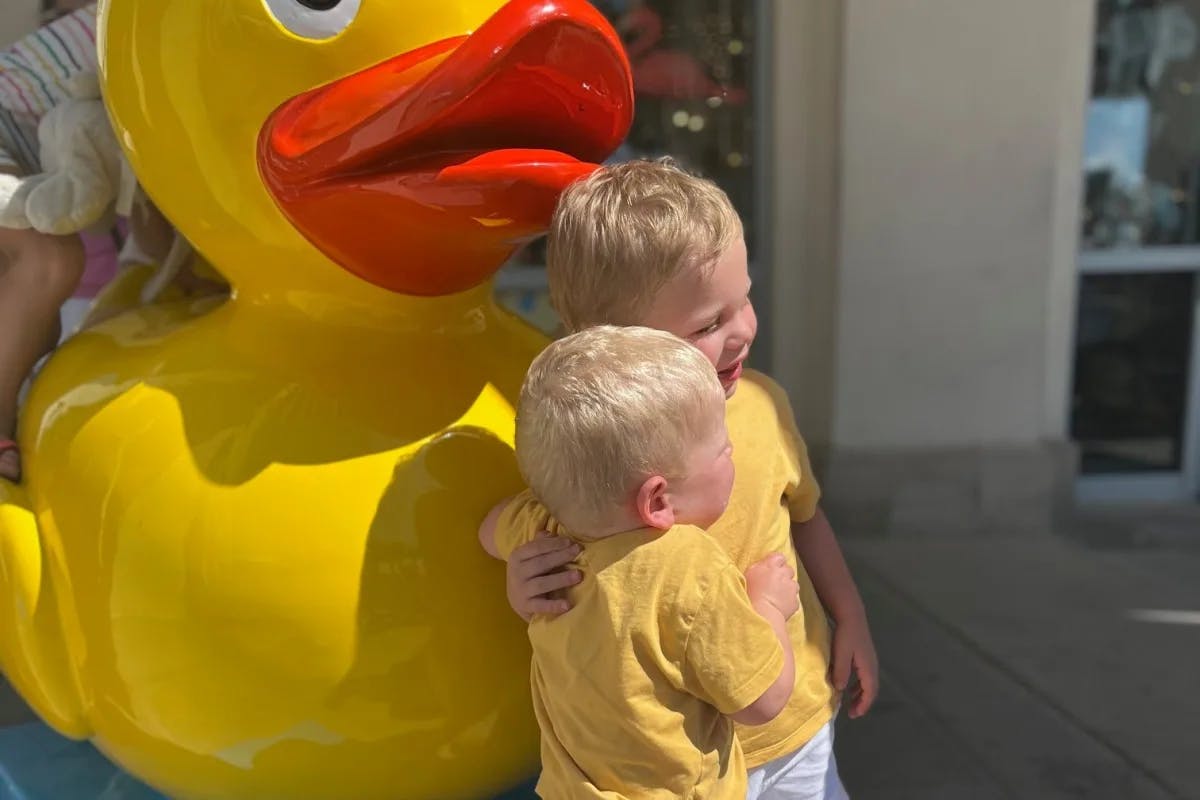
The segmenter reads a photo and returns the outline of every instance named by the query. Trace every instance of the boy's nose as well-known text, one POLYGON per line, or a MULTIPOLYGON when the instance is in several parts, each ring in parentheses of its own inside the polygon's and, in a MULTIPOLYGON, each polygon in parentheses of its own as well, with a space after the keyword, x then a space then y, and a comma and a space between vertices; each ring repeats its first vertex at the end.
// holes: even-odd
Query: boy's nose
POLYGON ((735 324, 732 329, 730 339, 727 343, 728 349, 740 349, 752 341, 756 332, 756 316, 752 307, 748 305, 735 317, 735 324))

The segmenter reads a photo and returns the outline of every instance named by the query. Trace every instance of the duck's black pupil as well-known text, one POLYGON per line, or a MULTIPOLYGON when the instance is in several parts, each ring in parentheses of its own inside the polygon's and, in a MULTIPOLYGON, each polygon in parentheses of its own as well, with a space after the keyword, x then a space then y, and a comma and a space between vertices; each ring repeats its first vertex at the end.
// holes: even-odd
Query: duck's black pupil
POLYGON ((331 9, 340 4, 341 0, 297 0, 300 4, 308 8, 319 11, 326 11, 331 9))

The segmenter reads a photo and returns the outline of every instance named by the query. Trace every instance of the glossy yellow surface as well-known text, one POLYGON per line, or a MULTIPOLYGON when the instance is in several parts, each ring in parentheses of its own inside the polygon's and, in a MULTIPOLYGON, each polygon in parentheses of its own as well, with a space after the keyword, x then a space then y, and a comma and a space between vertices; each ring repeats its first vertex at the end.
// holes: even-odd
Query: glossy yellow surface
POLYGON ((505 606, 502 570, 478 551, 473 530, 491 502, 519 486, 509 447, 512 405, 524 362, 540 345, 538 338, 491 306, 482 292, 437 315, 452 332, 396 334, 365 327, 329 331, 300 316, 245 310, 232 301, 213 309, 163 308, 118 318, 76 339, 53 360, 36 385, 26 413, 28 488, 36 519, 11 504, 0 507, 5 575, 14 605, 2 623, 5 666, 14 683, 48 720, 70 734, 89 737, 131 772, 177 797, 487 797, 531 772, 536 758, 536 730, 528 708, 528 656, 522 627, 505 606))
POLYGON ((501 4, 498 0, 363 2, 359 18, 343 36, 323 43, 297 39, 269 19, 260 0, 100 0, 105 92, 120 137, 152 198, 235 287, 233 298, 151 307, 117 317, 75 338, 53 357, 34 385, 20 424, 27 481, 20 487, 0 483, 0 664, 23 696, 57 729, 88 738, 130 772, 178 798, 484 798, 512 785, 536 769, 537 733, 528 698, 528 652, 523 627, 504 603, 503 572, 476 544, 475 528, 491 503, 520 486, 511 449, 514 401, 526 366, 545 340, 494 304, 489 287, 427 300, 392 294, 357 279, 319 254, 283 219, 262 187, 254 163, 254 142, 263 119, 286 98, 420 44, 468 32, 501 4))

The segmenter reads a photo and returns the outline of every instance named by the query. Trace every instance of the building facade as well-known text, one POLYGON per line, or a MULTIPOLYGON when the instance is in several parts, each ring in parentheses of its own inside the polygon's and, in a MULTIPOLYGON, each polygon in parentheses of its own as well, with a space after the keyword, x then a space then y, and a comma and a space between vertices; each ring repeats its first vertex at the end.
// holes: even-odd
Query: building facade
POLYGON ((1200 3, 1188 0, 1007 0, 1003 3, 910 0, 894 3, 871 0, 776 0, 773 13, 773 129, 771 367, 794 396, 803 429, 819 450, 829 497, 847 520, 867 528, 917 531, 966 523, 985 530, 1047 530, 1061 504, 1195 503, 1200 493, 1200 295, 1197 291, 1200 165, 1200 3))
POLYGON ((802 2, 774 2, 774 128, 772 368, 794 396, 801 426, 819 454, 829 502, 847 523, 871 530, 928 531, 942 527, 1034 531, 1049 529, 1057 506, 1070 498, 1077 471, 1069 436, 1083 137, 1094 8, 1091 0, 976 2, 941 0, 802 2))

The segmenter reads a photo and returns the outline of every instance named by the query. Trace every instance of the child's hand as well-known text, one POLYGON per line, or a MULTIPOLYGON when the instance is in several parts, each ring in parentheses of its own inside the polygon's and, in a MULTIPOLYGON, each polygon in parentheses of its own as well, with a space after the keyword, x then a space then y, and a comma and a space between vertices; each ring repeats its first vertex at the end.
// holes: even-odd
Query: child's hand
POLYGON ((870 709, 878 693, 878 659, 866 618, 865 614, 838 621, 834 633, 832 648, 831 678, 834 685, 839 691, 846 691, 852 672, 858 681, 842 699, 851 718, 861 717, 870 709))
POLYGON ((513 550, 507 562, 506 577, 508 601, 515 612, 528 622, 534 614, 559 615, 571 609, 569 601, 556 595, 560 590, 578 584, 582 577, 579 571, 562 569, 580 553, 580 547, 568 539, 541 532, 536 539, 513 550))
POLYGON ((747 592, 753 605, 765 603, 775 608, 786 620, 796 613, 799 607, 798 586, 794 572, 788 565, 784 556, 779 553, 773 553, 746 569, 747 592))

